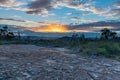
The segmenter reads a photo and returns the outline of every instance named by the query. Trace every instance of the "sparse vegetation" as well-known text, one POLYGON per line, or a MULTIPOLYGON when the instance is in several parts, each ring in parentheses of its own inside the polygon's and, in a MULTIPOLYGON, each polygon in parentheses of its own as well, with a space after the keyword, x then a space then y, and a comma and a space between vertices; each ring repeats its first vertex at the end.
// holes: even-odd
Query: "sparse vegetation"
POLYGON ((118 33, 108 30, 110 29, 105 28, 101 30, 102 34, 101 32, 101 38, 104 39, 115 39, 117 34, 118 33))
POLYGON ((14 33, 9 31, 8 30, 8 26, 4 26, 1 30, 0 28, 0 39, 7 40, 9 40, 15 37, 14 33))
POLYGON ((113 57, 120 56, 120 44, 118 43, 113 42, 109 41, 101 41, 93 42, 95 41, 91 41, 87 42, 87 44, 83 44, 79 46, 80 53, 81 51, 83 54, 90 55, 102 56, 109 57, 113 57))
MULTIPOLYGON (((114 59, 120 60, 120 45, 119 40, 120 42, 119 38, 117 39, 115 39, 116 33, 109 31, 111 30, 105 29, 104 28, 104 32, 103 30, 101 34, 104 38, 105 39, 98 39, 100 40, 96 39, 92 40, 90 39, 86 39, 84 34, 81 34, 79 37, 79 35, 75 33, 71 36, 73 37, 67 37, 67 36, 53 40, 43 40, 45 39, 37 40, 31 40, 28 38, 24 40, 25 39, 21 39, 7 40, 3 40, 3 38, 0 42, 0 44, 32 44, 42 46, 57 47, 66 47, 72 49, 76 49, 74 50, 80 52, 78 53, 83 53, 81 54, 92 56, 90 55, 101 56, 112 58, 116 58, 114 59), (107 34, 102 35, 104 34, 102 33, 109 33, 109 35, 107 34), (113 38, 111 39, 109 39, 109 37, 113 38), (113 35, 111 34, 115 34, 113 35), (112 35, 112 37, 111 36, 112 35)), ((8 32, 7 29, 8 28, 4 28, 5 31, 8 32)), ((14 35, 12 32, 11 35, 14 35)))
POLYGON ((65 38, 59 38, 61 39, 51 40, 33 40, 35 41, 29 40, 21 40, 1 41, 0 44, 32 44, 40 46, 56 47, 66 47, 72 49, 73 49, 79 53, 81 54, 81 53, 85 55, 92 56, 90 55, 101 56, 112 58, 119 60, 120 60, 120 45, 119 41, 113 42, 115 41, 107 40, 109 41, 103 40, 86 40, 82 41, 82 40, 80 41, 76 40, 73 42, 72 43, 70 39, 69 41, 69 37, 67 41, 67 37, 65 41, 64 39, 65 38))

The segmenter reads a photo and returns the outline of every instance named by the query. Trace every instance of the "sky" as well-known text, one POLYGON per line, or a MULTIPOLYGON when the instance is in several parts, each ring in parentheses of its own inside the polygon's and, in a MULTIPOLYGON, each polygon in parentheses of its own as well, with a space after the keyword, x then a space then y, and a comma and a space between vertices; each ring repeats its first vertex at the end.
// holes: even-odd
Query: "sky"
POLYGON ((69 32, 96 32, 104 28, 108 28, 115 31, 120 32, 120 0, 0 0, 0 24, 15 25, 22 28, 32 31, 37 32, 58 32, 62 33, 69 32))

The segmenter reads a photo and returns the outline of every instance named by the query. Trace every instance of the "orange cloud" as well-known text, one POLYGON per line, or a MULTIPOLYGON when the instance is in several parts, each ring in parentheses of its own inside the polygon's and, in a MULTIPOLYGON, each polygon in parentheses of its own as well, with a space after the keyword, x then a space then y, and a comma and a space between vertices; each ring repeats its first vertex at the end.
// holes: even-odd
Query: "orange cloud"
POLYGON ((68 32, 70 30, 65 26, 57 24, 49 24, 51 25, 40 27, 30 27, 29 30, 37 32, 68 32))

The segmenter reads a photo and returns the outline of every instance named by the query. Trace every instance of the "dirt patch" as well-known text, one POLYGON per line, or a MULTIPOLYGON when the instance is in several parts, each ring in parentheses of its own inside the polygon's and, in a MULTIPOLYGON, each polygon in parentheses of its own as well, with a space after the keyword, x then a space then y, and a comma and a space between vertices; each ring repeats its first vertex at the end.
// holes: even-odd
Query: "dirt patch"
POLYGON ((41 47, 33 45, 0 45, 0 80, 119 80, 120 78, 120 62, 113 60, 104 58, 94 57, 86 57, 79 55, 75 54, 74 51, 64 48, 55 48, 41 47), (72 51, 72 55, 71 53, 72 51))

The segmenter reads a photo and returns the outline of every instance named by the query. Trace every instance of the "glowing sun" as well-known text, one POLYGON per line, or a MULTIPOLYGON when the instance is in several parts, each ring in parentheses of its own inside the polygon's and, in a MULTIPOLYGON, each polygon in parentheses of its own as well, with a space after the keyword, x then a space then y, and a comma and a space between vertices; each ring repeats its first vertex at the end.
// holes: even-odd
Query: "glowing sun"
POLYGON ((50 31, 51 32, 67 32, 68 30, 66 27, 58 24, 52 24, 47 27, 45 28, 49 29, 48 32, 50 31))
POLYGON ((50 24, 50 25, 42 27, 34 27, 33 29, 33 27, 29 29, 36 32, 62 32, 60 33, 64 32, 68 32, 68 28, 65 26, 57 24, 50 24))

